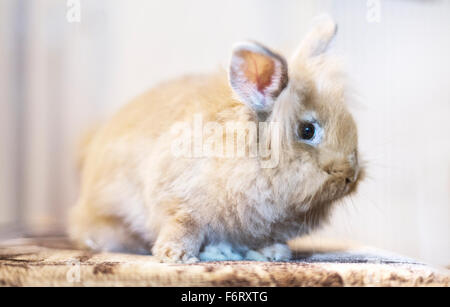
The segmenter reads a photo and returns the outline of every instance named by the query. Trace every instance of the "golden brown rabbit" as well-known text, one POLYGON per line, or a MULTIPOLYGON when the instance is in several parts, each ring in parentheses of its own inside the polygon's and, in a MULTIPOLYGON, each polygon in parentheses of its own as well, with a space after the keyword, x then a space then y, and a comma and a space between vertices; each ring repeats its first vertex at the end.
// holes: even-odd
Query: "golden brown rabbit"
POLYGON ((84 147, 81 180, 81 191, 78 202, 71 213, 69 234, 80 245, 97 250, 151 253, 163 261, 191 262, 199 259, 238 259, 287 260, 291 254, 285 242, 296 236, 305 234, 325 221, 334 202, 355 190, 362 173, 358 163, 356 126, 346 107, 346 89, 339 67, 325 51, 336 32, 336 26, 330 18, 325 17, 312 28, 289 63, 282 57, 259 44, 251 42, 237 44, 233 49, 228 73, 186 77, 160 85, 124 107, 89 138, 84 147), (223 154, 231 137, 243 132, 243 142, 232 143, 232 155, 223 154), (241 124, 244 129, 228 131, 228 123, 241 124), (266 134, 254 133, 254 127, 261 130, 265 127, 266 134), (270 154, 263 157, 261 148, 270 154), (212 148, 216 150, 216 155, 209 154, 212 148))

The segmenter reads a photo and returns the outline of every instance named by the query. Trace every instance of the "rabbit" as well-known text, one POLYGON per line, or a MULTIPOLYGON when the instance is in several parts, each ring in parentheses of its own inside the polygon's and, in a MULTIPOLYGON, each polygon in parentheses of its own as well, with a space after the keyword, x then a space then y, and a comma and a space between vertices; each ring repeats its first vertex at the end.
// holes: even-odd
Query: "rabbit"
POLYGON ((285 261, 291 259, 292 253, 286 242, 298 236, 307 234, 326 222, 336 201, 355 191, 363 175, 363 167, 359 164, 357 126, 347 107, 347 88, 344 75, 337 61, 326 51, 337 31, 337 26, 329 16, 324 16, 311 28, 288 63, 283 56, 256 42, 249 41, 238 43, 233 47, 228 71, 223 70, 210 74, 188 76, 160 84, 125 106, 86 138, 80 152, 80 196, 69 216, 69 236, 81 247, 101 251, 151 254, 162 262, 192 263, 201 260, 236 260, 243 259, 285 261), (203 121, 215 123, 216 133, 206 133, 209 140, 219 144, 228 136, 217 127, 230 122, 270 126, 266 137, 245 131, 244 156, 202 155, 200 146, 194 142, 184 147, 187 151, 174 150, 177 144, 195 134, 195 116, 203 121), (251 147, 264 143, 271 156, 249 155, 251 147), (200 154, 191 153, 200 148, 200 154))

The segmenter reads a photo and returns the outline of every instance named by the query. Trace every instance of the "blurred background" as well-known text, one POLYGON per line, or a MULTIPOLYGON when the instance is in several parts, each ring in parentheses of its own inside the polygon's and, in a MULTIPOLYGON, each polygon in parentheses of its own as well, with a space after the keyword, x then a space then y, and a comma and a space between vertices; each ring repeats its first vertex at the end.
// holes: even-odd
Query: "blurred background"
POLYGON ((332 50, 344 60, 359 102, 352 108, 360 129, 360 147, 363 158, 368 161, 368 177, 357 194, 336 209, 329 225, 319 232, 321 237, 354 241, 404 254, 437 265, 450 265, 450 137, 450 19, 450 0, 341 0, 337 1, 255 0, 228 1, 212 0, 173 0, 159 1, 137 0, 0 0, 0 238, 63 233, 67 209, 74 204, 77 194, 77 178, 74 166, 74 150, 77 138, 83 130, 107 116, 130 99, 162 81, 186 73, 211 71, 226 64, 233 42, 249 38, 259 41, 289 56, 306 32, 313 17, 326 11, 339 23, 339 32, 332 50))

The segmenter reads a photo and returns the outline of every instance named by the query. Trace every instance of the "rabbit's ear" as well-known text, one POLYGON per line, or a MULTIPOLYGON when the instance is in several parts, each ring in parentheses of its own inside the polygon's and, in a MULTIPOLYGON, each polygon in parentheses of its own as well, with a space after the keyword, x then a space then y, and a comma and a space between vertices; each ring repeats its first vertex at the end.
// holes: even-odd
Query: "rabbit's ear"
POLYGON ((337 26, 333 19, 327 14, 323 14, 315 18, 312 27, 309 32, 300 44, 294 54, 293 61, 319 55, 326 51, 330 43, 335 36, 337 32, 337 26))
POLYGON ((256 112, 270 112, 276 98, 286 86, 288 82, 287 64, 284 58, 274 53, 260 44, 253 42, 237 43, 233 49, 229 70, 229 81, 232 88, 238 99, 247 105, 256 112))

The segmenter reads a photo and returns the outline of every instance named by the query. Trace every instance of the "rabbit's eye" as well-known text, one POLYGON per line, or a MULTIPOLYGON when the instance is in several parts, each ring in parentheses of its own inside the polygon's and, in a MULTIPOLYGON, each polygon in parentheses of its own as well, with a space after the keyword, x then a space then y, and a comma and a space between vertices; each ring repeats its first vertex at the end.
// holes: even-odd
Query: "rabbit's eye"
POLYGON ((313 124, 308 122, 305 123, 301 123, 300 126, 299 137, 304 140, 312 140, 315 134, 315 128, 313 124))
POLYGON ((306 121, 306 120, 301 122, 300 121, 297 132, 297 136, 300 141, 309 145, 314 146, 318 145, 321 141, 323 136, 323 130, 316 120, 306 121))

